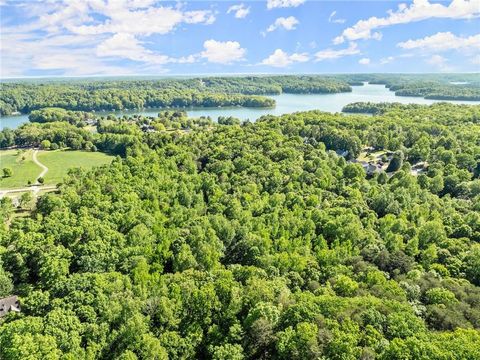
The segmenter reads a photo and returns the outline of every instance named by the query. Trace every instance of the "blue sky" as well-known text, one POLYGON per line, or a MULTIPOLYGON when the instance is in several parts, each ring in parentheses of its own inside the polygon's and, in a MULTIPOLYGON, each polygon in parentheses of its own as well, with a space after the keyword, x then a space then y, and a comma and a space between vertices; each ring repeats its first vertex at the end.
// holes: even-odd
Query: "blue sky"
POLYGON ((416 1, 330 1, 296 0, 234 1, 87 0, 42 1, 0 0, 1 12, 1 77, 56 76, 204 74, 233 73, 334 73, 357 72, 478 72, 480 68, 480 0, 416 1))

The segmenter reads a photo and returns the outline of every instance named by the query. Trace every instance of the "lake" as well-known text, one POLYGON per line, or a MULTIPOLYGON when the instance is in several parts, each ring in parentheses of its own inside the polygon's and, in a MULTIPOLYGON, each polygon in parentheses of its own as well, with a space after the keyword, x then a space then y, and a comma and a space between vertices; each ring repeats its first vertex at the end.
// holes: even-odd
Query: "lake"
MULTIPOLYGON (((189 116, 192 117, 209 116, 215 120, 220 116, 232 116, 244 120, 248 119, 254 120, 266 114, 277 115, 301 111, 314 110, 316 109, 328 112, 340 112, 345 105, 355 102, 397 102, 406 104, 410 103, 423 104, 432 104, 441 100, 432 100, 419 97, 409 97, 395 96, 395 93, 389 90, 383 85, 366 84, 363 86, 352 86, 352 92, 347 93, 325 94, 285 94, 270 96, 276 100, 276 107, 267 109, 261 108, 247 108, 235 107, 213 108, 190 108, 186 109, 189 116)), ((3 116, 0 121, 0 130, 6 127, 15 128, 21 124, 28 121, 28 115, 23 115, 3 116)), ((120 111, 112 113, 118 116, 134 114, 139 114, 147 116, 156 116, 158 112, 166 109, 146 109, 142 110, 120 111)), ((480 101, 447 101, 447 102, 459 104, 472 104, 479 105, 480 101)), ((102 116, 112 112, 100 112, 102 116)))

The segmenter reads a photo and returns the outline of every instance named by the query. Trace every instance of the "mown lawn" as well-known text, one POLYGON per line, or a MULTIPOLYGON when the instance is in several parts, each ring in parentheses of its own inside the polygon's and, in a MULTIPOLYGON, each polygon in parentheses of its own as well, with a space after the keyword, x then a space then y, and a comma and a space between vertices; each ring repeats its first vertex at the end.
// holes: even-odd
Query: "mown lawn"
MULTIPOLYGON (((75 167, 79 167, 87 169, 111 162, 114 157, 98 152, 73 151, 65 150, 59 150, 55 151, 39 151, 36 159, 50 169, 45 176, 45 185, 54 185, 61 181, 67 175, 68 169, 75 167)), ((13 189, 27 186, 29 179, 33 184, 38 176, 43 170, 33 162, 32 158, 33 150, 28 150, 0 150, 0 189, 13 189), (13 169, 13 176, 8 178, 2 178, 3 174, 1 170, 6 167, 13 169)))
POLYGON ((0 150, 0 171, 7 166, 13 170, 13 177, 3 178, 3 170, 0 174, 0 189, 6 189, 23 187, 27 186, 28 181, 35 182, 36 177, 41 173, 42 169, 33 162, 32 158, 33 150, 13 150, 0 150))
POLYGON ((60 150, 56 151, 40 151, 37 155, 37 159, 49 169, 45 177, 45 184, 55 184, 61 182, 64 177, 66 176, 68 169, 75 167, 80 167, 85 169, 109 163, 112 161, 113 157, 104 153, 96 152, 75 151, 65 150, 60 150))

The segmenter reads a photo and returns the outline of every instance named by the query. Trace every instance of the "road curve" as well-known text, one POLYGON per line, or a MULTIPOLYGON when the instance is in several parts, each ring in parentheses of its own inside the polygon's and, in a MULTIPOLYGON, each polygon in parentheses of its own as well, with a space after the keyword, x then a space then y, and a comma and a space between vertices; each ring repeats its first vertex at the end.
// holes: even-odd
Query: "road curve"
POLYGON ((45 165, 38 161, 37 156, 38 151, 39 150, 35 149, 32 155, 32 159, 34 163, 41 167, 42 171, 35 180, 35 184, 29 187, 10 189, 0 189, 0 199, 8 194, 15 193, 23 192, 32 191, 35 197, 40 190, 51 190, 56 188, 56 186, 43 186, 38 182, 38 178, 45 176, 49 169, 45 165))
POLYGON ((36 184, 40 184, 38 182, 38 178, 43 177, 45 176, 48 171, 48 168, 44 165, 38 161, 37 156, 38 150, 34 150, 32 157, 33 160, 35 164, 36 164, 42 168, 42 171, 36 179, 36 184))

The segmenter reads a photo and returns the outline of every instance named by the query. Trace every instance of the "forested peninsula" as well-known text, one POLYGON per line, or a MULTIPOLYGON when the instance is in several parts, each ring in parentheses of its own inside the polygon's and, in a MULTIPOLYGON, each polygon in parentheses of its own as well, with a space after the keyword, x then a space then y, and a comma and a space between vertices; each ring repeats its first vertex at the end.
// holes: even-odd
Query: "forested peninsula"
POLYGON ((0 298, 13 294, 19 296, 22 311, 9 313, 0 319, 0 359, 8 359, 279 359, 479 359, 480 350, 480 106, 443 104, 381 107, 373 116, 332 114, 315 111, 264 117, 253 123, 222 117, 216 123, 208 118, 189 119, 183 111, 164 111, 153 117, 135 116, 118 118, 111 115, 92 120, 88 114, 51 109, 33 113, 34 122, 0 133, 1 146, 75 147, 117 155, 111 163, 89 170, 73 169, 53 193, 40 196, 29 217, 14 217, 10 199, 0 199, 0 298))
POLYGON ((398 96, 410 96, 436 100, 452 100, 475 101, 480 101, 480 74, 476 73, 454 74, 376 74, 348 74, 326 75, 325 76, 341 81, 345 81, 352 86, 360 86, 367 82, 373 84, 384 85, 398 96))

